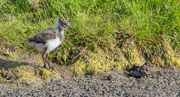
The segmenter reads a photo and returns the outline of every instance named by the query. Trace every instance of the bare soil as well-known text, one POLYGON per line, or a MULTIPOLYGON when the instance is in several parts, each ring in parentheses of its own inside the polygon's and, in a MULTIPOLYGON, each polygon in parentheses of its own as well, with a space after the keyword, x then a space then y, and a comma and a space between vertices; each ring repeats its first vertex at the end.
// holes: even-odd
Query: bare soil
POLYGON ((177 69, 173 68, 165 69, 157 67, 150 67, 148 71, 148 75, 146 76, 142 76, 137 78, 133 76, 131 71, 125 73, 117 71, 118 70, 112 70, 111 73, 99 73, 99 74, 95 76, 87 75, 72 76, 72 74, 67 74, 63 76, 61 76, 59 80, 54 80, 56 81, 51 80, 50 82, 45 82, 42 84, 38 86, 33 86, 22 84, 0 84, 0 95, 3 97, 10 97, 14 96, 19 97, 35 96, 42 97, 115 97, 119 96, 126 97, 180 97, 180 71, 177 69))
MULTIPOLYGON (((153 66, 148 62, 141 66, 137 65, 139 64, 135 64, 129 69, 130 70, 125 72, 121 72, 115 69, 112 69, 111 72, 98 73, 97 75, 82 75, 74 76, 71 72, 67 72, 67 67, 64 66, 57 68, 58 72, 62 75, 60 75, 58 80, 50 80, 49 82, 45 82, 41 83, 38 85, 32 85, 16 83, 0 83, 0 97, 26 97, 30 96, 35 97, 115 97, 119 96, 124 97, 180 97, 180 70, 176 68, 170 68, 166 69, 154 66, 153 66)), ((1 54, 0 58, 3 62, 3 64, 7 63, 14 64, 20 64, 16 66, 35 64, 40 64, 42 63, 38 57, 41 57, 39 53, 38 56, 28 56, 20 58, 18 61, 13 61, 12 57, 2 57, 4 51, 1 47, 0 56, 1 54)), ((1 65, 1 67, 6 68, 3 66, 7 66, 9 65, 1 65)), ((9 66, 13 68, 15 67, 9 66)))

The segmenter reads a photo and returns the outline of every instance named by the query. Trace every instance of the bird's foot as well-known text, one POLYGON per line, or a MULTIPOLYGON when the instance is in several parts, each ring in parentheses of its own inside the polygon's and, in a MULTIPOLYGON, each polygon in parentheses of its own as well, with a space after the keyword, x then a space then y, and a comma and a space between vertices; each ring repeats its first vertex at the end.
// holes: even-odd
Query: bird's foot
POLYGON ((50 64, 49 69, 55 70, 54 71, 57 73, 56 69, 51 65, 50 64))
POLYGON ((45 63, 44 68, 45 68, 49 70, 52 72, 53 72, 52 69, 53 70, 57 73, 56 69, 52 66, 53 65, 47 66, 45 63), (52 70, 50 70, 50 69, 51 69, 52 70))
POLYGON ((47 69, 49 69, 49 68, 45 63, 43 67, 47 69))

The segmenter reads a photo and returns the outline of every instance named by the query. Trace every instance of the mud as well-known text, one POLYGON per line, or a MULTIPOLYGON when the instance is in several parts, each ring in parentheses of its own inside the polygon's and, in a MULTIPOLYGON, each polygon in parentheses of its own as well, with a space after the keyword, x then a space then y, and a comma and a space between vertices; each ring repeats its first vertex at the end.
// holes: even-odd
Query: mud
MULTIPOLYGON (((65 66, 58 69, 60 75, 58 80, 50 80, 49 82, 45 82, 34 85, 23 84, 13 83, 0 83, 0 97, 36 97, 115 97, 119 96, 124 97, 180 97, 180 70, 176 68, 170 68, 166 69, 154 66, 149 62, 147 62, 141 66, 138 64, 134 64, 130 69, 125 72, 121 72, 115 69, 103 73, 99 73, 96 75, 90 76, 92 75, 80 75, 76 76, 72 75, 72 73, 67 72, 67 67, 65 66)), ((5 58, 1 56, 0 56, 1 61, 2 59, 1 67, 3 67, 6 71, 6 69, 11 70, 18 67, 19 66, 25 66, 30 64, 35 64, 36 68, 39 68, 43 66, 37 65, 42 63, 41 61, 37 61, 40 56, 34 56, 33 54, 33 57, 29 56, 23 58, 22 63, 21 60, 17 61, 12 60, 10 59, 14 57, 10 57, 5 58), (12 64, 20 64, 18 65, 9 66, 12 64), (2 65, 4 64, 10 64, 8 65, 2 65)), ((0 50, 0 54, 1 55, 4 50, 0 47, 2 50, 2 52, 0 50)))
POLYGON ((74 76, 70 74, 67 74, 63 76, 61 76, 59 80, 54 80, 56 81, 51 80, 50 82, 45 82, 42 84, 38 86, 34 86, 22 84, 0 84, 0 93, 1 97, 10 97, 14 96, 19 97, 25 97, 30 96, 37 97, 115 97, 119 96, 124 97, 180 97, 180 70, 179 70, 175 68, 164 69, 159 67, 148 65, 150 63, 147 63, 141 66, 137 64, 132 66, 132 68, 128 71, 130 72, 120 72, 114 69, 109 73, 110 72, 100 73, 96 76, 86 75, 74 76), (132 73, 135 72, 137 73, 132 73))

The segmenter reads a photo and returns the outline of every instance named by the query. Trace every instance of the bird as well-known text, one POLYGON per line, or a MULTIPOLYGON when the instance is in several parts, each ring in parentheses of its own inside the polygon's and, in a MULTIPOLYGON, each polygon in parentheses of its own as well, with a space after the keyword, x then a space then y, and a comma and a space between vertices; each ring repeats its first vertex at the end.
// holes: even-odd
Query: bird
POLYGON ((34 36, 28 37, 28 45, 35 48, 36 49, 42 52, 43 54, 42 53, 42 57, 44 64, 44 68, 51 69, 55 70, 56 71, 55 69, 50 63, 47 59, 46 56, 46 54, 52 51, 58 47, 62 42, 64 38, 64 30, 68 28, 72 29, 73 31, 73 29, 70 25, 70 24, 67 19, 63 17, 60 17, 56 20, 55 24, 55 28, 49 28, 40 32, 36 35, 34 36), (47 65, 48 63, 48 67, 47 65))

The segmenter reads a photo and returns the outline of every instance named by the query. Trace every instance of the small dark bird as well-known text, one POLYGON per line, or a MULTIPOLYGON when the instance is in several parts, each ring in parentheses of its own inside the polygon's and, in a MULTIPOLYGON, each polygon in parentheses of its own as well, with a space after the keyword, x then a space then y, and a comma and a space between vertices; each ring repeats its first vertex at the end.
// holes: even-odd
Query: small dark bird
POLYGON ((48 69, 52 69, 55 70, 55 69, 50 63, 47 59, 46 56, 46 54, 50 52, 59 46, 63 40, 64 36, 64 30, 68 28, 72 29, 73 31, 73 29, 70 25, 70 24, 67 19, 66 19, 63 17, 59 17, 56 22, 55 26, 57 27, 55 28, 49 28, 45 30, 42 31, 36 35, 28 38, 28 45, 34 47, 39 50, 43 52, 42 58, 44 63, 44 67, 48 69), (48 66, 46 64, 47 62, 48 66))

